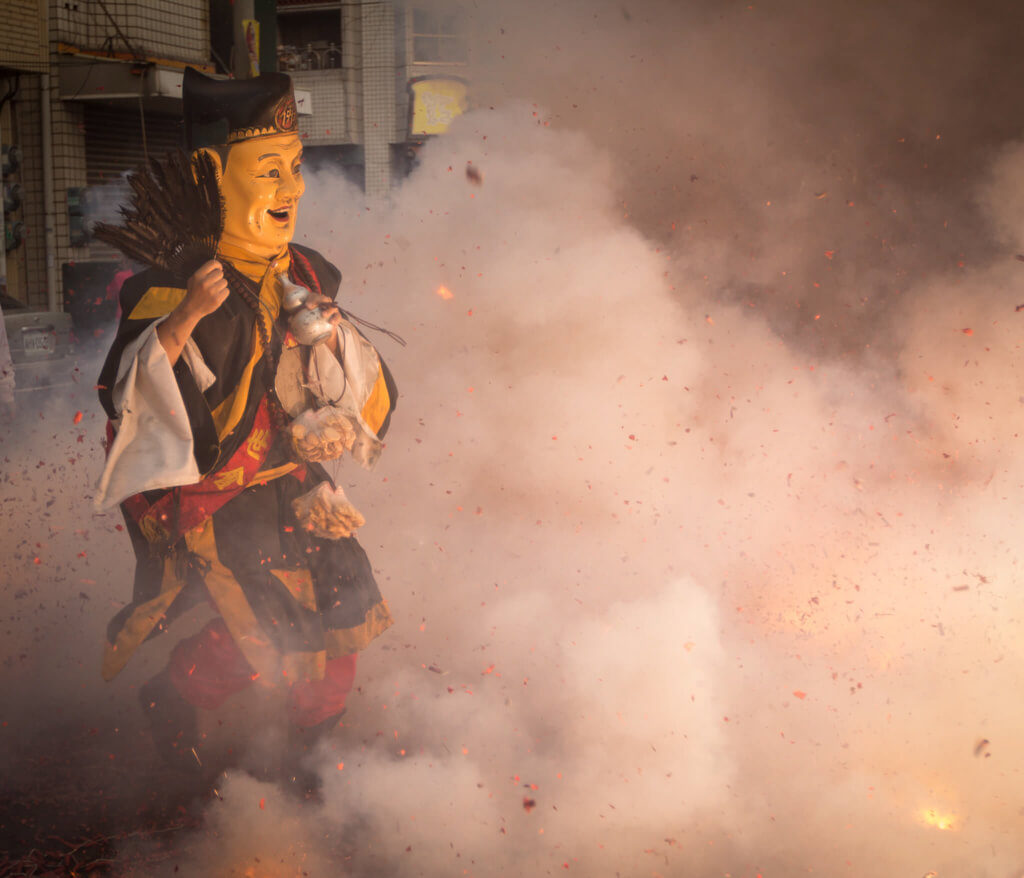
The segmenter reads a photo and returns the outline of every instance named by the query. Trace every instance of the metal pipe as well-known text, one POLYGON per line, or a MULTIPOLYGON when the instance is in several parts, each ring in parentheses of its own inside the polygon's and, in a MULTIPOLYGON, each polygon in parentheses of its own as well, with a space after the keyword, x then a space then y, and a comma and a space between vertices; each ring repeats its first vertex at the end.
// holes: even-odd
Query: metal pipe
MULTIPOLYGON (((6 241, 5 218, 2 212, 0 212, 0 291, 8 293, 7 274, 6 241)), ((13 121, 13 99, 16 95, 19 88, 17 74, 13 84, 9 85, 7 94, 0 99, 0 155, 2 155, 3 143, 3 111, 5 106, 10 104, 11 126, 12 133, 14 128, 13 121)))
POLYGON ((45 264, 47 299, 47 307, 49 311, 58 311, 56 264, 56 219, 54 205, 53 147, 50 99, 50 73, 42 73, 41 78, 41 95, 40 99, 41 121, 43 180, 45 220, 45 264))
MULTIPOLYGON (((5 233, 5 217, 2 211, 0 211, 0 292, 8 293, 7 284, 6 236, 5 233)), ((2 131, 2 113, 3 105, 0 103, 0 155, 2 155, 3 142, 2 131)))

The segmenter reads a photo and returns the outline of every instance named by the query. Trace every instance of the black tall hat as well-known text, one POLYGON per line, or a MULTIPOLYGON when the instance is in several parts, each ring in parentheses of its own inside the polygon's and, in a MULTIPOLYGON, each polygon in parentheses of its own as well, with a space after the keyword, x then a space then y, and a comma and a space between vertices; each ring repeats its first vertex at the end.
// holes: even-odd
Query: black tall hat
POLYGON ((183 102, 186 148, 190 151, 207 146, 229 144, 256 138, 297 132, 297 113, 291 77, 282 73, 266 73, 251 79, 215 80, 190 67, 185 70, 183 84, 183 102))

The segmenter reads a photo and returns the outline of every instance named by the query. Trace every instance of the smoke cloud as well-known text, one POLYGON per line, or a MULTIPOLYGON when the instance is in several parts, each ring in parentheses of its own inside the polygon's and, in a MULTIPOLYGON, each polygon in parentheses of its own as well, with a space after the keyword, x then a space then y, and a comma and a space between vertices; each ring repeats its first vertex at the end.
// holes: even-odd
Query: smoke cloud
MULTIPOLYGON (((1019 775, 1022 598, 1016 588, 1022 429, 1017 281, 1024 157, 1006 95, 1021 61, 1006 34, 1015 12, 944 5, 577 3, 478 8, 481 50, 472 77, 477 106, 419 153, 420 165, 387 203, 368 202, 344 180, 322 172, 308 180, 297 239, 322 251, 343 270, 342 305, 405 336, 407 348, 374 336, 403 393, 377 471, 346 471, 346 493, 368 518, 361 535, 398 624, 363 655, 343 730, 309 760, 324 779, 324 804, 297 807, 279 788, 233 772, 169 865, 221 875, 764 875, 954 875, 1006 878, 1024 873, 1019 775)), ((103 539, 104 562, 75 558, 72 525, 56 521, 45 544, 61 557, 59 572, 4 552, 6 570, 62 593, 60 612, 44 600, 37 629, 98 643, 110 607, 127 596, 129 560, 112 521, 90 526, 90 540, 103 539), (73 621, 65 605, 84 575, 97 583, 73 621)), ((52 699, 88 714, 98 697, 138 735, 130 689, 161 664, 157 643, 99 697, 85 648, 46 695, 60 648, 33 642, 20 609, 21 665, 28 727, 45 727, 52 699)), ((18 503, 35 510, 43 498, 34 447, 18 456, 18 503)), ((57 435, 45 454, 64 467, 57 435)))

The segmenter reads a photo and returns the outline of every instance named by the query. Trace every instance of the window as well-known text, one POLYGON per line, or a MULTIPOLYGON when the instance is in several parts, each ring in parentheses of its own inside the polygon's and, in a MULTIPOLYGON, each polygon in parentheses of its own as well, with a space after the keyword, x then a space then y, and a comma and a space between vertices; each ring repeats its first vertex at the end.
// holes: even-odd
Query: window
POLYGON ((283 3, 279 0, 277 9, 278 47, 278 69, 284 71, 332 69, 341 67, 341 3, 283 3))
POLYGON ((421 8, 413 8, 412 22, 413 38, 413 62, 418 63, 451 63, 460 64, 468 61, 468 44, 464 17, 458 7, 446 8, 421 8))

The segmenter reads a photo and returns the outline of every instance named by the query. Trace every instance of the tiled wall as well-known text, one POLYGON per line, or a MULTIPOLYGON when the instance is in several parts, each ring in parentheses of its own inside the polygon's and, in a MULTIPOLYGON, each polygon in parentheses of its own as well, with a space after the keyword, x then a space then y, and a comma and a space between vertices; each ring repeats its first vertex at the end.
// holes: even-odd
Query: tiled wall
POLYGON ((46 0, 4 0, 0 5, 4 18, 0 26, 0 67, 8 67, 25 71, 45 72, 48 61, 46 29, 46 0))
MULTIPOLYGON (((51 0, 51 38, 85 48, 105 48, 104 44, 107 33, 113 30, 98 4, 92 0, 51 0)), ((114 49, 124 50, 123 44, 116 46, 111 45, 114 49)))
POLYGON ((362 50, 363 86, 362 93, 363 139, 365 150, 366 191, 368 195, 386 195, 391 185, 391 168, 390 145, 394 138, 396 119, 395 94, 394 8, 388 3, 362 2, 362 50))
MULTIPOLYGON (((209 60, 208 0, 105 0, 106 11, 96 0, 50 0, 51 36, 54 43, 60 42, 95 51, 108 49, 119 54, 133 50, 149 58, 205 63, 209 60)), ((52 217, 55 247, 53 266, 60 301, 61 267, 62 263, 89 260, 90 248, 70 246, 67 207, 67 188, 86 186, 85 135, 82 104, 72 101, 60 101, 54 91, 50 104, 53 158, 53 194, 52 217)), ((26 257, 30 285, 28 296, 32 304, 44 304, 46 299, 45 219, 42 213, 43 193, 40 170, 38 191, 33 198, 40 216, 33 224, 32 236, 26 257)), ((56 67, 59 57, 54 53, 52 85, 56 85, 56 67)), ((65 56, 62 63, 75 63, 65 56)))
POLYGON ((96 50, 109 48, 116 52, 129 52, 125 39, 135 51, 152 58, 166 58, 203 63, 209 59, 208 0, 105 0, 107 14, 97 0, 52 0, 51 12, 54 22, 54 39, 80 47, 96 50))
POLYGON ((43 209, 43 183, 40 114, 40 75, 22 76, 18 95, 9 105, 9 134, 11 141, 19 145, 24 156, 18 177, 25 194, 19 217, 26 227, 26 240, 21 246, 7 253, 7 271, 10 294, 30 304, 44 306, 46 302, 45 259, 45 217, 43 209))
MULTIPOLYGON (((8 254, 8 280, 11 294, 31 304, 42 307, 47 305, 46 217, 43 171, 41 76, 22 76, 20 92, 10 105, 8 136, 20 146, 24 157, 18 176, 25 194, 19 217, 25 225, 26 237, 24 244, 8 254)), ((81 105, 50 100, 49 104, 52 137, 53 201, 51 216, 54 233, 55 251, 52 266, 60 300, 60 266, 65 261, 88 258, 87 248, 70 248, 66 188, 85 186, 85 157, 81 105)), ((56 76, 50 78, 51 92, 56 86, 56 76)))
POLYGON ((148 52, 159 57, 171 57, 203 63, 209 60, 208 0, 134 0, 130 3, 124 0, 126 6, 131 6, 130 25, 148 52))
POLYGON ((50 103, 53 165, 53 214, 56 250, 57 287, 60 291, 60 266, 67 261, 84 260, 89 257, 88 247, 76 248, 70 247, 67 204, 67 188, 72 187, 84 187, 87 181, 86 174, 84 108, 80 102, 57 100, 57 76, 51 76, 53 92, 50 103))
POLYGON ((314 145, 348 143, 353 142, 353 129, 350 124, 347 93, 351 90, 352 70, 332 69, 320 71, 296 71, 290 72, 295 88, 310 91, 314 116, 299 116, 300 134, 305 144, 314 145))
POLYGON ((347 130, 351 132, 355 141, 362 143, 362 108, 363 104, 362 87, 362 17, 360 4, 350 3, 342 7, 342 58, 343 68, 347 71, 349 87, 346 111, 347 121, 347 130))

